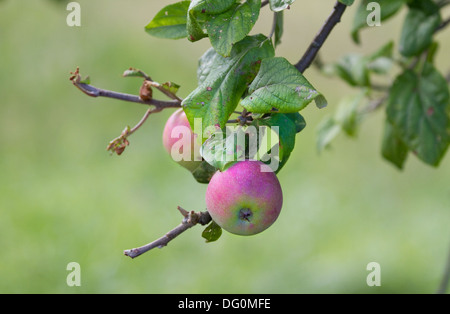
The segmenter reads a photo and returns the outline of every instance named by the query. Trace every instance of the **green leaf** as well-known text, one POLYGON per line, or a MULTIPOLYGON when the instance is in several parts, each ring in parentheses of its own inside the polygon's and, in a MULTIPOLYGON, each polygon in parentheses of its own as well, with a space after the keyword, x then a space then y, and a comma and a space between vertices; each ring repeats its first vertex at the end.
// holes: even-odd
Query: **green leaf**
POLYGON ((194 42, 202 39, 208 36, 203 30, 203 23, 200 23, 198 19, 195 16, 195 12, 189 11, 188 10, 187 21, 187 25, 186 27, 188 36, 187 36, 189 41, 194 42))
POLYGON ((162 84, 161 83, 161 88, 165 90, 171 94, 174 95, 177 93, 180 87, 181 86, 177 84, 172 82, 166 82, 162 84))
POLYGON ((437 42, 433 42, 429 47, 427 51, 426 57, 426 61, 432 63, 434 63, 435 57, 439 47, 439 43, 437 42))
POLYGON ((187 20, 187 27, 188 39, 193 42, 197 41, 203 38, 209 36, 203 31, 205 22, 209 20, 211 15, 219 14, 228 10, 235 4, 236 0, 193 0, 190 4, 188 9, 187 20))
POLYGON ((394 63, 393 59, 385 57, 381 57, 367 64, 367 69, 371 72, 379 74, 385 74, 389 72, 392 68, 394 64, 394 63))
POLYGON ((439 0, 408 0, 407 5, 408 3, 408 7, 414 9, 422 11, 427 15, 432 15, 436 13, 440 10, 440 6, 436 3, 439 0))
POLYGON ((258 18, 261 5, 261 0, 248 0, 240 4, 236 3, 226 11, 218 15, 212 15, 205 24, 208 35, 212 45, 217 52, 223 56, 229 56, 233 45, 244 38, 250 32, 258 18))
POLYGON ((303 116, 297 112, 295 113, 291 113, 283 114, 288 118, 294 123, 296 132, 297 133, 301 132, 306 126, 306 122, 303 116))
POLYGON ((262 160, 262 161, 270 164, 275 157, 279 163, 277 169, 271 169, 278 173, 288 161, 290 155, 294 148, 296 134, 302 130, 307 125, 304 119, 297 111, 296 113, 286 114, 276 113, 271 115, 267 118, 255 120, 252 124, 258 128, 262 126, 266 126, 276 131, 278 138, 278 142, 274 145, 269 153, 268 160, 262 160))
POLYGON ((348 6, 351 6, 354 2, 354 0, 337 0, 340 2, 348 6))
POLYGON ((254 120, 250 126, 226 127, 226 131, 219 129, 209 138, 203 144, 200 152, 203 158, 213 167, 223 171, 239 161, 246 160, 260 160, 270 165, 275 160, 272 170, 278 172, 286 163, 295 145, 295 134, 303 130, 306 125, 304 118, 297 112, 286 114, 273 114, 266 118, 254 120))
POLYGON ((392 68, 393 64, 392 56, 393 54, 393 42, 391 41, 384 45, 372 54, 365 56, 359 54, 353 53, 348 54, 340 58, 337 63, 333 66, 332 71, 339 76, 351 86, 355 86, 370 87, 370 72, 382 74, 387 73, 392 68))
POLYGON ((87 85, 91 84, 91 80, 89 76, 86 76, 86 77, 80 80, 79 83, 82 84, 89 84, 87 85))
POLYGON ((326 118, 318 125, 317 134, 317 148, 319 152, 329 147, 332 140, 343 131, 347 135, 353 137, 357 135, 358 127, 362 119, 362 113, 359 109, 365 101, 365 91, 364 91, 353 96, 343 98, 339 103, 335 114, 326 118))
POLYGON ((207 184, 209 183, 211 179, 214 174, 218 169, 212 166, 207 162, 206 161, 202 161, 199 166, 192 173, 193 176, 198 183, 207 184))
POLYGON ((447 150, 450 140, 450 120, 449 116, 450 108, 450 98, 448 86, 444 77, 434 68, 432 64, 425 62, 422 72, 419 75, 411 70, 407 70, 402 74, 397 77, 391 89, 386 111, 389 122, 391 123, 399 137, 408 147, 413 152, 423 161, 430 165, 437 166, 447 150))
POLYGON ((393 54, 394 42, 392 41, 390 41, 381 47, 376 51, 370 55, 368 57, 368 61, 374 61, 380 58, 392 58, 393 54))
POLYGON ((328 116, 320 122, 317 128, 317 140, 316 145, 319 152, 323 151, 326 148, 328 148, 331 142, 341 131, 341 126, 332 116, 328 116))
POLYGON ((280 12, 275 12, 275 25, 274 42, 274 46, 276 47, 281 43, 281 39, 283 34, 284 28, 284 12, 282 11, 278 11, 280 12))
POLYGON ((232 7, 236 2, 236 0, 192 0, 189 10, 190 11, 197 13, 210 15, 211 14, 218 14, 226 11, 232 7))
POLYGON ((351 53, 342 57, 335 65, 335 70, 338 75, 349 84, 352 86, 369 86, 370 84, 369 72, 367 66, 368 62, 367 58, 361 55, 355 53, 351 53))
POLYGON ((357 128, 361 119, 358 109, 364 98, 365 94, 364 93, 360 93, 354 96, 347 97, 340 101, 335 116, 335 120, 340 124, 343 131, 349 136, 355 136, 357 132, 357 128))
POLYGON ((182 105, 189 121, 193 128, 195 118, 200 118, 202 122, 202 131, 209 127, 218 125, 223 128, 236 107, 247 86, 255 77, 262 59, 274 56, 274 50, 270 41, 264 35, 256 35, 247 37, 233 46, 230 57, 224 58, 211 48, 201 57, 197 74, 199 82, 199 86, 184 99, 182 105))
POLYGON ((206 243, 208 243, 213 242, 218 240, 222 234, 222 229, 218 224, 213 221, 211 221, 211 223, 206 227, 202 233, 202 237, 206 239, 206 243))
POLYGON ((128 68, 130 69, 125 70, 123 74, 123 77, 137 77, 146 78, 146 75, 140 70, 132 68, 128 68))
POLYGON ((434 13, 429 14, 419 9, 411 8, 406 16, 401 33, 399 45, 400 52, 403 56, 408 57, 420 54, 422 52, 432 43, 434 32, 441 22, 441 18, 438 11, 434 13))
POLYGON ((187 23, 187 14, 190 3, 190 1, 182 1, 167 6, 160 10, 151 21, 145 28, 146 32, 156 37, 163 38, 174 39, 185 38, 187 35, 186 25, 187 23))
POLYGON ((409 150, 407 145, 404 144, 404 143, 395 132, 395 130, 391 124, 386 120, 385 125, 382 146, 382 155, 385 159, 389 161, 398 168, 402 169, 405 162, 407 158, 409 150))
POLYGON ((246 160, 246 132, 239 126, 235 131, 230 128, 226 128, 226 130, 219 129, 208 138, 203 144, 201 148, 200 153, 204 160, 214 167, 222 171, 223 171, 238 161, 246 160))
POLYGON ((269 0, 270 8, 272 11, 277 12, 287 9, 295 0, 269 0))
POLYGON ((289 61, 281 57, 275 57, 269 58, 263 60, 258 74, 249 87, 249 95, 242 100, 241 105, 249 111, 257 113, 267 113, 274 112, 285 113, 296 112, 306 107, 314 99, 319 107, 323 107, 326 103, 325 99, 289 61))
MULTIPOLYGON (((357 8, 353 23, 351 34, 353 39, 355 43, 360 43, 359 33, 362 28, 368 27, 367 18, 370 13, 367 9, 368 4, 374 1, 370 0, 362 0, 357 8)), ((380 6, 380 20, 384 21, 396 14, 403 5, 405 4, 406 0, 378 0, 377 2, 380 6)))

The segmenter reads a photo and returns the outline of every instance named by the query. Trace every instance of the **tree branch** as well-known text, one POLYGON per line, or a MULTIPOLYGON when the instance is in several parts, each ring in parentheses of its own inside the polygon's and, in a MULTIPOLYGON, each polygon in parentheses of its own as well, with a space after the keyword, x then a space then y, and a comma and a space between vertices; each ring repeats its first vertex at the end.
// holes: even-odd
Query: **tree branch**
POLYGON ((127 250, 124 251, 124 255, 135 258, 150 250, 154 248, 162 248, 168 245, 168 243, 176 237, 190 228, 198 224, 205 225, 212 221, 211 217, 208 212, 195 212, 193 211, 189 212, 179 206, 178 209, 184 217, 181 223, 176 227, 167 233, 162 237, 150 243, 140 247, 127 250))
POLYGON ((70 78, 73 84, 85 94, 92 97, 104 97, 153 106, 149 109, 148 109, 136 126, 131 129, 127 126, 122 132, 120 136, 110 141, 107 147, 107 151, 115 152, 117 155, 121 155, 129 144, 128 137, 140 128, 151 114, 161 111, 166 108, 177 108, 181 107, 182 100, 173 93, 164 89, 159 83, 153 81, 148 75, 141 71, 130 68, 128 71, 134 71, 144 78, 145 80, 141 88, 139 96, 101 89, 88 84, 87 80, 82 80, 79 72, 79 68, 77 68, 70 78), (152 93, 151 86, 156 87, 173 100, 170 101, 155 100, 151 97, 152 93))
POLYGON ((448 0, 442 0, 436 4, 441 8, 442 8, 450 4, 450 1, 448 0))
POLYGON ((151 114, 156 113, 162 111, 162 108, 157 107, 155 108, 148 109, 144 115, 138 123, 131 129, 127 126, 122 132, 120 136, 110 141, 107 147, 107 151, 115 152, 117 155, 121 155, 125 149, 129 144, 128 137, 131 135, 140 128, 151 114))
POLYGON ((435 31, 436 32, 438 32, 442 30, 447 27, 450 23, 450 18, 446 18, 448 19, 442 21, 440 25, 439 25, 435 31))
POLYGON ((318 52, 333 29, 340 21, 343 14, 347 6, 341 2, 337 1, 334 7, 333 11, 324 24, 321 29, 312 42, 303 56, 295 66, 298 70, 302 73, 311 65, 315 58, 318 52))
POLYGON ((148 105, 152 105, 160 109, 169 108, 176 108, 181 107, 181 99, 176 99, 169 101, 164 101, 155 99, 143 100, 137 95, 132 95, 98 88, 91 85, 83 82, 79 73, 79 69, 77 69, 70 78, 73 84, 84 93, 89 96, 94 97, 104 97, 116 99, 124 101, 138 103, 148 105))
POLYGON ((379 98, 371 101, 371 102, 359 112, 362 114, 367 114, 375 111, 378 109, 385 103, 388 98, 389 94, 387 92, 379 98))

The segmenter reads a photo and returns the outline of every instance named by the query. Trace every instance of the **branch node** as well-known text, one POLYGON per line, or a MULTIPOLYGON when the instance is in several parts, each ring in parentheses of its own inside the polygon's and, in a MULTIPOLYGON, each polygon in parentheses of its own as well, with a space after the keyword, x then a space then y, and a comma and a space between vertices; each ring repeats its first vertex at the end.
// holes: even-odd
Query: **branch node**
POLYGON ((188 216, 189 212, 184 209, 180 206, 177 207, 177 208, 179 211, 183 216, 184 217, 186 218, 188 216))

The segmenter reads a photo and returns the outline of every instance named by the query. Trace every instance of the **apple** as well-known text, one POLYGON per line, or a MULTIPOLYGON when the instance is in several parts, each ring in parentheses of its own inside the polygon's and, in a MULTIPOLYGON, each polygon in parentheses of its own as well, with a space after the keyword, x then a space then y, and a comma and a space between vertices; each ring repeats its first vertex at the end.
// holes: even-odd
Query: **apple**
POLYGON ((199 152, 199 145, 195 145, 195 141, 197 140, 197 135, 193 133, 185 113, 181 107, 173 113, 166 122, 163 132, 163 144, 166 150, 176 162, 187 169, 192 172, 201 164, 201 158, 199 152))
POLYGON ((225 230, 231 233, 241 235, 253 235, 262 232, 274 223, 278 217, 282 207, 283 198, 280 184, 278 179, 274 172, 265 164, 259 161, 246 161, 239 161, 222 172, 218 171, 212 177, 208 185, 206 193, 206 205, 212 219, 221 227, 225 230))

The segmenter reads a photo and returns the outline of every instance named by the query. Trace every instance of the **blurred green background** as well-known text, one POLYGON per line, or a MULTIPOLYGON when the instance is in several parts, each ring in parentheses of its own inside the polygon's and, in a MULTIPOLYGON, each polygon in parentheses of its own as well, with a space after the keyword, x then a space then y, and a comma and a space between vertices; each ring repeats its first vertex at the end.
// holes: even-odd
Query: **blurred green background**
MULTIPOLYGON (((141 80, 120 77, 127 67, 138 67, 158 81, 173 81, 181 85, 180 96, 185 97, 195 88, 197 60, 209 46, 207 39, 197 42, 161 40, 147 35, 143 28, 160 8, 175 1, 80 0, 82 27, 67 27, 65 3, 47 0, 2 0, 0 7, 0 293, 434 293, 440 284, 450 243, 450 154, 446 156, 438 169, 428 167, 411 155, 402 173, 382 159, 380 149, 384 114, 381 110, 364 121, 356 140, 340 136, 333 142, 332 149, 318 154, 315 147, 316 128, 321 119, 332 112, 342 97, 356 93, 339 80, 325 78, 312 68, 306 72, 307 78, 328 98, 329 106, 321 111, 312 105, 303 111, 308 126, 297 138, 296 147, 289 162, 279 175, 284 194, 284 206, 278 221, 265 232, 249 238, 224 233, 218 242, 205 244, 199 226, 191 229, 161 250, 157 249, 134 260, 123 256, 122 250, 142 245, 161 236, 182 221, 176 205, 192 210, 205 210, 205 185, 197 184, 186 170, 171 161, 161 145, 162 128, 172 109, 150 117, 147 123, 130 138, 131 145, 120 158, 105 151, 106 145, 128 125, 133 126, 145 112, 146 106, 114 100, 87 97, 71 85, 68 74, 79 66, 83 75, 90 75, 94 86, 137 95, 141 80), (81 266, 81 287, 69 287, 66 283, 68 262, 78 262, 81 266), (378 262, 381 267, 381 287, 367 287, 368 262, 378 262)), ((335 0, 309 1, 298 0, 285 15, 285 34, 276 54, 296 63, 332 9, 335 0)), ((378 27, 362 30, 362 46, 355 46, 350 39, 351 20, 356 9, 354 5, 347 12, 323 48, 322 58, 330 62, 349 52, 371 52, 390 39, 398 40, 404 13, 378 27)), ((442 44, 436 62, 445 73, 450 67, 450 33, 449 29, 437 35, 442 44)), ((270 33, 271 15, 266 7, 252 33, 270 33)))

